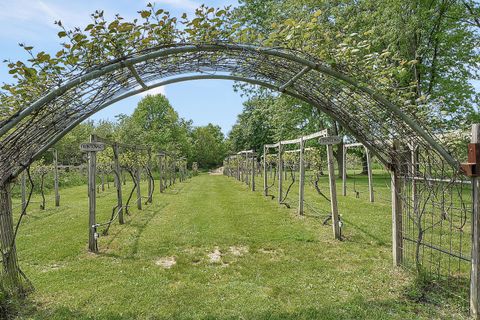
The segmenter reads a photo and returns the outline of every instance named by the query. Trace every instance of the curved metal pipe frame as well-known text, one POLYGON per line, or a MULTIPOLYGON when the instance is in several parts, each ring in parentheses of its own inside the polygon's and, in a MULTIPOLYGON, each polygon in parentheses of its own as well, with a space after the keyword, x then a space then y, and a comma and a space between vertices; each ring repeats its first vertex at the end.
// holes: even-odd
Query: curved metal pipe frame
MULTIPOLYGON (((437 151, 451 166, 458 167, 459 163, 427 132, 414 120, 407 115, 399 108, 381 95, 344 74, 332 69, 322 64, 314 62, 290 52, 275 48, 269 48, 243 44, 217 43, 215 44, 180 44, 175 46, 163 48, 134 57, 128 57, 123 60, 118 60, 91 70, 85 74, 77 77, 67 82, 61 86, 51 91, 14 116, 9 119, 0 130, 0 138, 4 135, 23 119, 49 102, 73 88, 77 86, 111 72, 153 59, 170 56, 174 54, 200 52, 235 51, 250 51, 270 56, 278 57, 295 62, 332 77, 340 80, 350 85, 367 94, 383 106, 402 120, 415 132, 437 151)), ((275 87, 274 90, 279 91, 283 91, 304 101, 311 103, 308 99, 301 97, 289 90, 259 81, 253 79, 239 80, 268 87, 275 87)), ((141 91, 135 90, 112 100, 116 102, 129 96, 145 91, 143 87, 141 91)), ((328 114, 344 125, 341 120, 331 114, 328 114)), ((362 141, 365 145, 369 145, 366 141, 362 141)), ((319 107, 317 103, 312 104, 319 107)), ((115 102, 108 102, 109 105, 115 102)), ((72 126, 67 126, 72 130, 72 126)), ((200 79, 209 79, 207 78, 197 78, 200 79)), ((179 80, 171 83, 180 82, 179 80)), ((147 88, 154 88, 150 86, 147 88)))

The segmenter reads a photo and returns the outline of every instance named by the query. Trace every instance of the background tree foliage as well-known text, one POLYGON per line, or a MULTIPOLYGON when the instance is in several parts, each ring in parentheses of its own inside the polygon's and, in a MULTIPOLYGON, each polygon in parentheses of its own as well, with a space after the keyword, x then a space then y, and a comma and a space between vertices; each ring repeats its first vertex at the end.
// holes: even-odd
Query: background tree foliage
MULTIPOLYGON (((255 29, 263 44, 298 49, 330 64, 381 92, 391 100, 430 127, 434 133, 454 130, 467 131, 471 124, 480 121, 480 92, 476 91, 471 81, 480 79, 480 57, 478 48, 480 44, 480 5, 474 1, 438 0, 280 0, 240 0, 240 5, 233 14, 248 29, 255 29)), ((265 90, 243 85, 236 86, 250 97, 229 136, 230 144, 233 149, 259 148, 263 144, 291 138, 323 128, 330 128, 334 133, 347 134, 340 125, 312 108, 284 95, 265 94, 265 90)), ((335 154, 337 161, 341 159, 342 148, 340 144, 335 154)))
POLYGON ((475 91, 472 80, 480 80, 479 68, 480 58, 478 50, 480 42, 480 5, 474 1, 440 0, 321 0, 241 0, 235 15, 245 26, 257 30, 264 43, 300 49, 342 69, 358 78, 371 84, 394 101, 420 118, 426 119, 433 129, 465 129, 469 124, 480 120, 479 111, 480 93, 475 91))
MULTIPOLYGON (((61 21, 56 22, 59 28, 58 37, 63 40, 57 53, 35 52, 32 46, 21 44, 30 58, 26 61, 5 61, 15 82, 3 84, 0 93, 0 125, 51 89, 89 69, 114 59, 123 59, 132 53, 171 43, 194 43, 214 41, 244 42, 265 46, 293 48, 308 54, 374 88, 437 132, 454 129, 464 130, 473 122, 480 122, 479 109, 480 96, 471 83, 479 78, 480 5, 473 0, 240 0, 238 9, 212 8, 202 5, 193 16, 172 17, 168 12, 151 4, 137 13, 139 17, 129 21, 118 15, 111 21, 107 21, 101 9, 91 15, 92 22, 84 28, 65 29, 61 21)), ((264 90, 244 86, 240 88, 252 98, 246 103, 244 112, 229 136, 229 145, 235 150, 249 148, 259 149, 264 142, 292 137, 300 132, 329 127, 340 134, 345 133, 340 126, 315 110, 294 99, 269 93, 264 90)), ((180 151, 193 159, 191 122, 181 119, 161 97, 145 98, 131 117, 120 117, 117 124, 104 124, 97 129, 133 142, 141 139, 159 148, 180 151)), ((67 149, 76 144, 81 131, 66 137, 73 140, 58 145, 76 162, 79 154, 67 149)))
POLYGON ((197 162, 200 168, 211 168, 221 165, 226 155, 226 150, 225 139, 220 127, 218 125, 208 124, 207 126, 197 127, 192 130, 192 141, 193 155, 192 159, 197 162))
MULTIPOLYGON (((141 100, 132 115, 128 116, 123 114, 118 116, 115 122, 102 120, 98 122, 87 121, 79 125, 55 145, 59 155, 59 162, 66 164, 80 164, 86 161, 84 154, 78 149, 81 143, 88 142, 91 134, 130 145, 137 145, 150 146, 153 152, 161 150, 186 157, 189 164, 195 161, 203 168, 211 168, 221 164, 227 152, 225 138, 220 127, 210 124, 206 126, 192 127, 192 121, 181 118, 164 95, 148 95, 141 100)), ((53 159, 48 152, 43 158, 50 164, 53 159)))

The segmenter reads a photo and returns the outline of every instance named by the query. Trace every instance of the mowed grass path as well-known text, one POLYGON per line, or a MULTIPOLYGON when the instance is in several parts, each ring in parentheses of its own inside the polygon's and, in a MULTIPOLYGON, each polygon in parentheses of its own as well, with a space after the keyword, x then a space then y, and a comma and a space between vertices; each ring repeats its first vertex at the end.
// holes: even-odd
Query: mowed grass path
MULTIPOLYGON (((37 289, 29 296, 33 306, 25 309, 23 318, 44 319, 403 319, 460 318, 445 306, 415 303, 407 298, 405 293, 412 281, 407 274, 392 267, 390 243, 390 207, 382 204, 369 205, 367 201, 350 198, 339 203, 345 222, 345 241, 333 241, 331 226, 323 226, 319 218, 298 218, 294 210, 279 206, 276 201, 262 196, 261 192, 251 192, 240 182, 224 176, 201 175, 175 186, 162 195, 155 191, 153 204, 145 206, 143 212, 132 208, 125 225, 114 224, 108 236, 99 239, 100 255, 86 253, 87 202, 85 186, 62 190, 62 207, 41 212, 35 209, 27 218, 21 230, 18 242, 21 265, 37 289), (157 262, 173 258, 177 263, 170 268, 166 268, 157 262)), ((99 221, 107 220, 115 201, 115 194, 99 194, 99 221)))

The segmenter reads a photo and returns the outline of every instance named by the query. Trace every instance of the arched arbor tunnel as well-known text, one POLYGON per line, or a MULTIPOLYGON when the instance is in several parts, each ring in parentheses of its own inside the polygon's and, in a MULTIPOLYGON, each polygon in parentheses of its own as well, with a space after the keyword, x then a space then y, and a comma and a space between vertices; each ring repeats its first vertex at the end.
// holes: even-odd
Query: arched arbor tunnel
MULTIPOLYGON (((247 44, 231 43, 209 43, 197 44, 177 43, 145 50, 74 73, 30 104, 24 106, 21 110, 0 122, 0 212, 1 246, 3 254, 4 276, 15 286, 20 286, 21 282, 15 249, 14 226, 11 204, 10 186, 19 174, 77 125, 99 111, 123 99, 157 87, 184 81, 207 79, 217 79, 232 80, 260 86, 292 96, 310 104, 333 119, 360 142, 392 172, 392 186, 393 260, 395 265, 400 265, 404 260, 403 251, 405 238, 402 232, 402 218, 408 217, 418 206, 411 198, 412 175, 430 179, 436 178, 449 180, 462 179, 458 161, 451 155, 437 138, 409 114, 376 92, 375 88, 349 76, 339 67, 335 67, 297 51, 287 49, 262 47, 247 44), (417 165, 412 169, 412 146, 417 165)), ((415 192, 440 192, 431 182, 415 192)), ((417 200, 426 202, 434 200, 419 194, 417 200)))

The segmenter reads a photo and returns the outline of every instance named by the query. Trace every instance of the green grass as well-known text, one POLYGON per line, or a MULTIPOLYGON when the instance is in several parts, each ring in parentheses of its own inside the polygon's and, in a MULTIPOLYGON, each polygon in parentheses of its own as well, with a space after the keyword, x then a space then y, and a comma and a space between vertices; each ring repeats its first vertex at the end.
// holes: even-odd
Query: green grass
MULTIPOLYGON (((139 211, 133 207, 125 225, 113 224, 109 235, 99 239, 100 255, 86 253, 88 220, 86 186, 62 189, 62 207, 39 211, 34 203, 21 229, 18 241, 20 264, 37 289, 30 296, 20 318, 43 319, 374 319, 458 319, 465 316, 447 303, 437 304, 415 298, 415 282, 410 273, 392 267, 390 241, 391 233, 390 206, 386 203, 368 203, 368 198, 340 197, 339 209, 344 221, 344 241, 334 241, 331 228, 314 216, 298 217, 294 208, 288 209, 258 192, 250 192, 244 184, 228 177, 202 174, 186 182, 177 184, 160 195, 157 188, 152 204, 139 211), (170 270, 157 265, 155 261, 165 257, 175 257, 176 263, 170 270), (222 253, 221 262, 211 262, 209 256, 217 248, 222 253), (241 249, 242 255, 234 255, 231 249, 241 249)), ((108 220, 116 198, 112 188, 97 196, 99 222, 108 220)), ((146 194, 145 181, 141 191, 146 194)), ((126 196, 130 185, 123 189, 126 196)), ((319 200, 317 205, 326 205, 319 200)))

